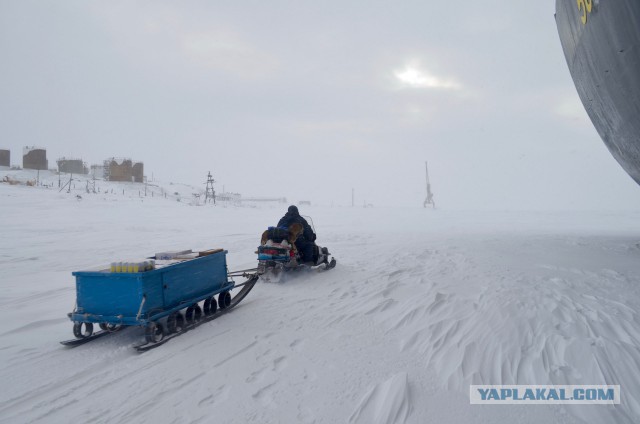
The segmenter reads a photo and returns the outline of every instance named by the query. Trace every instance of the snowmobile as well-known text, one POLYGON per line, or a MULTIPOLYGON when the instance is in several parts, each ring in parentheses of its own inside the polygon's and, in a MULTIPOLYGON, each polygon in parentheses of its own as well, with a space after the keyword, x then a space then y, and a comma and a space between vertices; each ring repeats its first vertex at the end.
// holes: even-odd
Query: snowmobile
POLYGON ((296 270, 314 269, 323 270, 333 269, 336 265, 336 259, 331 255, 326 247, 320 247, 314 244, 314 254, 312 260, 305 261, 295 245, 295 240, 300 232, 300 228, 295 228, 300 224, 293 224, 290 228, 270 227, 262 234, 261 244, 258 248, 257 252, 259 261, 257 271, 258 274, 262 280, 270 282, 279 282, 285 272, 296 270))

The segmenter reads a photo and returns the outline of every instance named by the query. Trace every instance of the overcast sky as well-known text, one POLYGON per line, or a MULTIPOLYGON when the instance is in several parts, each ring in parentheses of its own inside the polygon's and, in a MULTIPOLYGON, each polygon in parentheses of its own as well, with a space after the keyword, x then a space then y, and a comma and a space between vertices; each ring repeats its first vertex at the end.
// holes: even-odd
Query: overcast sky
POLYGON ((356 203, 421 205, 425 195, 424 163, 427 159, 435 198, 441 208, 640 208, 640 188, 625 174, 606 149, 584 111, 570 77, 555 27, 554 2, 464 1, 207 1, 0 1, 0 148, 11 148, 12 163, 21 165, 22 147, 34 145, 46 148, 51 167, 59 157, 78 157, 93 165, 115 155, 144 162, 147 177, 204 186, 208 170, 213 173, 218 188, 240 193, 346 205, 351 203, 351 189, 355 189, 356 203))

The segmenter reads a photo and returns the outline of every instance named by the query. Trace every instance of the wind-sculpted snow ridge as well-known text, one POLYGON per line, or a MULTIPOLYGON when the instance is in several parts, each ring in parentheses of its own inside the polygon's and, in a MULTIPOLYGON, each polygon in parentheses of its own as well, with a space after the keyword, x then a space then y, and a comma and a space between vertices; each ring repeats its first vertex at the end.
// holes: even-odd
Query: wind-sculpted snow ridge
MULTIPOLYGON (((515 273, 510 269, 514 263, 499 263, 485 253, 471 252, 462 255, 456 247, 441 251, 426 250, 411 256, 422 271, 411 270, 410 259, 396 258, 399 262, 407 264, 407 268, 389 273, 385 284, 381 286, 381 299, 372 309, 364 310, 365 315, 372 313, 388 333, 399 337, 401 351, 424 354, 424 364, 433 369, 448 390, 466 392, 471 384, 620 384, 622 388, 622 406, 607 411, 601 408, 597 410, 574 406, 570 407, 574 414, 589 422, 611 419, 611 411, 616 420, 636 422, 640 416, 640 402, 635 394, 640 392, 640 318, 638 314, 638 274, 631 276, 608 269, 593 271, 576 268, 565 268, 542 262, 529 263, 527 273, 515 273), (411 274, 422 276, 422 287, 411 282, 411 274)), ((536 257, 545 256, 544 252, 528 252, 531 248, 521 247, 519 253, 536 257)), ((601 246, 595 244, 590 246, 597 254, 601 246)), ((557 262, 558 258, 545 258, 557 262)), ((635 248, 634 257, 640 253, 635 248)))
POLYGON ((362 399, 349 419, 349 423, 378 424, 401 424, 406 423, 411 411, 411 399, 408 381, 408 377, 406 373, 399 373, 382 383, 373 387, 362 399))

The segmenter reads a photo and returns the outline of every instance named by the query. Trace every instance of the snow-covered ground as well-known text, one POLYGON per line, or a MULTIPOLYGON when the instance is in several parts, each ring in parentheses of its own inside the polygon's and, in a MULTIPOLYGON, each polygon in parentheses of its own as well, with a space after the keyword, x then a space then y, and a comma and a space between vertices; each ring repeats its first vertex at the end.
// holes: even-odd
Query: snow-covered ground
MULTIPOLYGON (((277 222, 287 206, 233 207, 190 205, 192 188, 179 185, 155 185, 144 198, 144 185, 99 182, 100 194, 87 194, 82 181, 69 193, 57 190, 58 177, 43 172, 42 180, 55 187, 48 188, 0 183, 0 380, 0 421, 10 423, 126 422, 147 423, 389 423, 546 422, 631 423, 640 421, 640 212, 557 212, 553 213, 436 211, 423 209, 302 207, 301 213, 312 216, 322 245, 327 245, 339 263, 332 272, 299 274, 282 283, 259 283, 236 310, 147 353, 138 354, 130 347, 144 338, 141 328, 132 328, 70 350, 57 342, 73 337, 67 314, 74 308, 75 288, 71 272, 124 259, 144 257, 165 250, 225 247, 230 270, 255 267, 255 247, 264 228, 277 222), (484 406, 469 404, 469 384, 620 384, 623 402, 617 406, 534 405, 484 406)), ((1 170, 0 180, 6 175, 25 180, 25 172, 1 170)))

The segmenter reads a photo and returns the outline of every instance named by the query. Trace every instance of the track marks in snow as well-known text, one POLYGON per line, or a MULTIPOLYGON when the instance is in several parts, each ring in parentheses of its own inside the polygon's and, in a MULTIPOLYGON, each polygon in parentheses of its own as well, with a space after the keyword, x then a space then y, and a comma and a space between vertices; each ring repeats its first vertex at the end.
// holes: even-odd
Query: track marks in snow
POLYGON ((277 372, 281 370, 286 366, 287 358, 286 356, 281 356, 272 361, 273 362, 272 371, 277 372))
POLYGON ((247 383, 253 383, 257 381, 260 381, 262 377, 266 372, 266 368, 261 368, 257 370, 250 373, 250 376, 245 379, 246 384, 247 383))
POLYGON ((7 335, 20 333, 33 331, 41 327, 54 326, 64 322, 68 322, 68 318, 55 318, 57 319, 40 320, 34 321, 22 326, 4 333, 0 334, 1 337, 7 335))
POLYGON ((349 418, 349 423, 384 424, 399 424, 406 423, 411 413, 411 395, 407 373, 403 372, 395 375, 386 381, 371 388, 362 398, 352 414, 349 418))
POLYGON ((29 293, 29 295, 15 298, 9 298, 8 296, 6 302, 4 299, 0 301, 0 307, 12 309, 18 309, 26 305, 33 306, 34 302, 37 303, 43 302, 50 303, 55 302, 56 299, 66 297, 75 290, 74 287, 62 287, 64 288, 53 289, 35 293, 29 293))
POLYGON ((250 343, 232 354, 226 357, 220 361, 215 364, 214 367, 218 367, 233 359, 237 356, 252 349, 252 348, 259 342, 255 341, 251 343, 250 343))
POLYGON ((294 339, 289 345, 289 347, 295 351, 299 351, 302 349, 304 342, 304 340, 302 339, 294 339))
POLYGON ((397 304, 397 303, 398 302, 393 299, 385 299, 363 313, 366 315, 376 314, 382 312, 383 312, 397 304))
POLYGON ((262 406, 268 406, 273 405, 273 401, 272 397, 273 387, 278 383, 274 383, 268 384, 252 394, 252 398, 258 401, 264 405, 262 406))
POLYGON ((221 385, 214 391, 208 395, 204 397, 199 400, 197 406, 201 408, 209 408, 216 405, 220 404, 228 398, 230 389, 225 385, 221 385))

